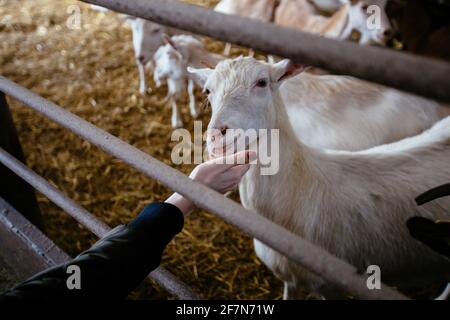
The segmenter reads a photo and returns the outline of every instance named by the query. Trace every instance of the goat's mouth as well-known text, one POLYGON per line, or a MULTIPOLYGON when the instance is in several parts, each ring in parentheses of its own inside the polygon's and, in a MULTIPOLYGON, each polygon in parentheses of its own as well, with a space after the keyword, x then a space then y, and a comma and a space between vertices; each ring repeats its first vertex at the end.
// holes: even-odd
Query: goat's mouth
MULTIPOLYGON (((210 159, 212 159, 229 155, 233 154, 239 151, 238 148, 237 144, 233 142, 226 144, 222 144, 212 143, 208 144, 208 152, 210 159)), ((246 148, 244 149, 247 149, 247 145, 246 148)))

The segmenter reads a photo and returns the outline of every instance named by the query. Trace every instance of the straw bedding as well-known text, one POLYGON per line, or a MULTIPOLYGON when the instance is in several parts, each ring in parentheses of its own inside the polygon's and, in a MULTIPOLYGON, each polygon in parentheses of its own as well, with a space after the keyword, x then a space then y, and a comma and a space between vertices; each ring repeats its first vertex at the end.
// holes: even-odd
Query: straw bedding
MULTIPOLYGON (((113 13, 101 13, 90 10, 89 6, 76 1, 26 0, 0 0, 0 73, 162 161, 186 173, 190 172, 192 165, 174 166, 170 160, 172 146, 170 121, 171 109, 164 101, 166 88, 156 89, 146 97, 138 95, 138 75, 134 60, 130 28, 113 13), (81 30, 69 30, 66 25, 68 7, 75 4, 81 7, 81 30)), ((110 226, 128 222, 149 202, 163 200, 171 194, 170 190, 143 175, 12 99, 8 99, 29 166, 110 226)), ((251 239, 210 213, 198 211, 187 219, 184 231, 171 242, 164 254, 162 265, 209 299, 281 299, 282 285, 261 263, 255 256, 251 239)), ((37 194, 46 232, 61 248, 74 255, 89 247, 97 238, 52 204, 43 195, 37 194)), ((155 284, 146 283, 133 293, 130 298, 173 298, 155 284)), ((185 127, 192 131, 194 127, 185 102, 181 106, 185 127)), ((223 44, 208 39, 207 44, 211 51, 222 52, 223 44)), ((205 127, 210 117, 205 109, 201 118, 205 127)), ((201 5, 213 5, 215 1, 191 1, 201 5)), ((241 54, 243 49, 234 48, 233 54, 241 54)), ((199 104, 203 97, 198 91, 199 104)))

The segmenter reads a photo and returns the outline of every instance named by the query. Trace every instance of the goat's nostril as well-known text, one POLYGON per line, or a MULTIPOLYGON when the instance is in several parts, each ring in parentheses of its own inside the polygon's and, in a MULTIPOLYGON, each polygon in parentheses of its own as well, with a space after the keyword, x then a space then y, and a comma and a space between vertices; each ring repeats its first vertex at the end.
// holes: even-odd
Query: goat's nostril
POLYGON ((221 133, 224 137, 226 134, 226 130, 227 132, 228 127, 224 126, 225 127, 221 127, 220 130, 221 133))
POLYGON ((383 37, 389 38, 393 35, 392 30, 388 29, 389 30, 385 30, 383 34, 385 36, 383 37))
POLYGON ((138 58, 138 60, 142 63, 144 63, 145 59, 146 58, 142 55, 141 54, 138 58))

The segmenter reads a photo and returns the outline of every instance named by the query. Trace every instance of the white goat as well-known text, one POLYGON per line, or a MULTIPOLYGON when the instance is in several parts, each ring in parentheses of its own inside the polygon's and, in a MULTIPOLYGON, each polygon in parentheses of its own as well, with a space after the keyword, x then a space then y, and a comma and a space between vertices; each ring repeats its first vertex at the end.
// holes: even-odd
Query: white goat
POLYGON ((304 31, 342 40, 349 39, 353 30, 360 31, 360 44, 368 44, 372 42, 379 44, 384 45, 391 35, 391 25, 384 10, 378 7, 379 15, 379 27, 373 27, 367 23, 373 13, 369 10, 369 6, 363 1, 343 1, 340 7, 330 18, 319 14, 313 4, 306 0, 281 0, 280 4, 277 8, 275 14, 275 23, 286 27, 295 28, 304 31))
MULTIPOLYGON (((278 0, 221 0, 217 5, 214 10, 221 13, 226 14, 232 14, 241 16, 266 22, 272 22, 275 8, 278 0)), ((225 56, 229 56, 231 51, 231 44, 227 43, 225 47, 224 54, 225 56)), ((250 49, 249 55, 252 56, 254 55, 254 51, 250 49)))
POLYGON ((164 44, 163 39, 163 34, 174 34, 178 32, 174 29, 170 28, 150 21, 130 16, 126 16, 126 20, 131 27, 133 44, 136 62, 138 68, 140 81, 139 86, 139 92, 144 95, 148 87, 147 87, 145 71, 148 63, 152 69, 151 63, 153 56, 159 47, 164 44))
POLYGON ((162 81, 167 81, 168 89, 168 98, 171 102, 172 106, 172 115, 171 122, 173 127, 180 127, 183 125, 177 104, 177 100, 183 95, 186 90, 186 83, 189 96, 190 113, 195 119, 198 115, 194 90, 194 82, 187 71, 188 66, 198 67, 203 66, 215 66, 219 61, 224 60, 222 56, 208 52, 201 41, 194 37, 189 35, 178 35, 171 38, 165 36, 164 40, 166 44, 158 49, 155 54, 153 59, 154 69, 153 77, 156 84, 159 87, 162 81))
POLYGON ((410 136, 416 135, 431 127, 434 123, 446 116, 450 115, 450 108, 441 107, 438 103, 410 94, 357 79, 352 77, 331 75, 314 75, 307 73, 303 73, 298 76, 288 80, 280 88, 280 92, 288 113, 291 124, 297 137, 301 139, 303 143, 316 148, 321 148, 354 151, 366 149, 379 145, 394 142, 410 136))
MULTIPOLYGON (((159 47, 164 44, 162 38, 162 34, 174 34, 179 33, 178 30, 161 25, 147 20, 124 14, 119 14, 119 17, 127 22, 131 28, 132 32, 132 39, 135 55, 135 59, 139 74, 139 90, 140 94, 144 95, 148 89, 147 85, 145 72, 148 64, 151 64, 151 60, 154 54, 159 47)), ((106 12, 110 9, 95 5, 90 5, 91 9, 102 12, 106 12)))
MULTIPOLYGON (((271 155, 273 161, 279 161, 280 171, 274 175, 260 175, 261 163, 253 165, 240 184, 240 196, 244 206, 261 214, 362 270, 366 270, 369 265, 378 265, 381 269, 383 282, 401 287, 412 285, 427 285, 433 280, 449 280, 450 263, 430 249, 411 238, 406 227, 407 218, 414 216, 449 219, 450 199, 443 198, 420 207, 414 201, 416 196, 433 187, 447 182, 450 174, 450 117, 442 120, 429 130, 417 136, 394 143, 359 152, 336 151, 316 149, 306 146, 297 139, 290 124, 279 89, 282 82, 300 72, 290 61, 284 60, 274 65, 259 62, 251 58, 240 58, 219 63, 215 69, 203 69, 191 70, 199 80, 205 83, 213 113, 208 129, 222 132, 211 143, 212 152, 222 151, 224 138, 229 141, 244 139, 233 135, 230 129, 279 129, 279 153, 271 155)), ((299 298, 299 289, 303 287, 328 297, 343 297, 335 287, 255 239, 255 249, 258 256, 285 284, 284 298, 299 298)), ((247 146, 264 155, 268 136, 260 135, 247 146)))
MULTIPOLYGON (((157 49, 163 44, 162 37, 163 34, 169 34, 172 30, 157 23, 124 14, 120 14, 119 17, 127 22, 131 29, 133 40, 134 55, 139 73, 139 93, 143 95, 147 90, 147 82, 145 76, 146 65, 150 62, 157 49)), ((109 9, 99 6, 91 4, 90 6, 92 10, 103 12, 107 12, 109 9)))

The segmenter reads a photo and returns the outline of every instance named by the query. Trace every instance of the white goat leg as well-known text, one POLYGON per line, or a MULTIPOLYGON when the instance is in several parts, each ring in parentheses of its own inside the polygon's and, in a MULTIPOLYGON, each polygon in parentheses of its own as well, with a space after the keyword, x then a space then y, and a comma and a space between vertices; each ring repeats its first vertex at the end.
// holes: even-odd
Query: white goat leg
POLYGON ((139 80, 140 82, 139 87, 139 91, 141 95, 145 95, 145 94, 147 90, 146 78, 145 71, 145 66, 141 63, 137 63, 139 72, 139 80))
POLYGON ((435 300, 439 300, 444 301, 442 300, 447 300, 450 295, 450 283, 448 283, 443 293, 436 298, 435 299, 435 300))
POLYGON ((189 78, 188 82, 188 86, 189 102, 190 112, 192 116, 194 119, 198 117, 198 112, 196 106, 196 98, 194 94, 194 87, 195 85, 193 80, 189 78))
POLYGON ((230 44, 232 43, 226 43, 225 46, 223 53, 223 55, 228 57, 229 55, 230 57, 232 45, 230 44))
POLYGON ((369 44, 371 39, 370 40, 370 35, 369 35, 366 33, 361 33, 360 39, 359 40, 359 44, 361 45, 365 45, 369 44))
POLYGON ((171 123, 173 128, 179 128, 183 126, 183 123, 179 111, 176 99, 177 98, 173 96, 171 97, 172 107, 172 114, 171 123))

